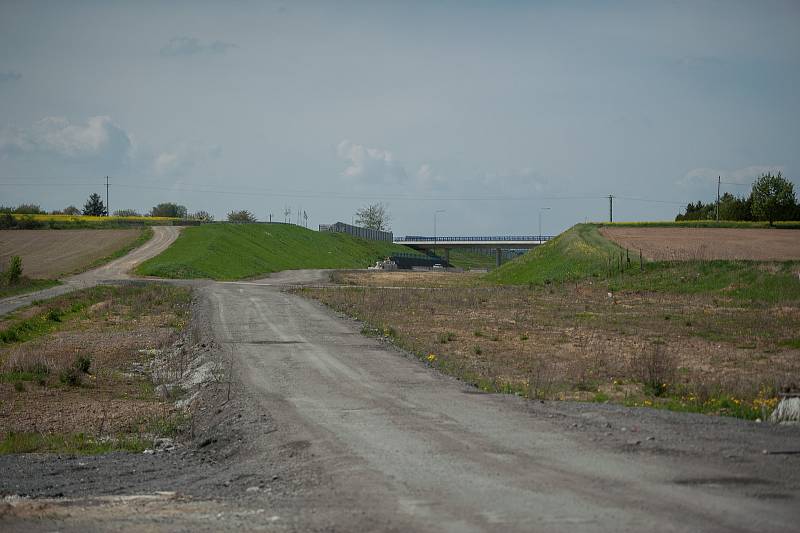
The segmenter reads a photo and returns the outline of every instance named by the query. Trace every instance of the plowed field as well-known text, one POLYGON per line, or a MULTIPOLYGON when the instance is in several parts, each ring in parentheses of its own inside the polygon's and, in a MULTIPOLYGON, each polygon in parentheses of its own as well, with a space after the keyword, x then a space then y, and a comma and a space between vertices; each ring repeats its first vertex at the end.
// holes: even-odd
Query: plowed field
POLYGON ((11 256, 17 255, 22 258, 23 274, 31 278, 55 278, 60 275, 84 269, 97 260, 111 254, 136 240, 140 233, 139 229, 124 229, 120 230, 0 230, 0 268, 5 268, 11 256))
POLYGON ((800 260, 800 231, 788 229, 732 228, 631 227, 602 227, 599 231, 607 238, 632 251, 641 251, 645 258, 653 260, 750 260, 777 261, 800 260))

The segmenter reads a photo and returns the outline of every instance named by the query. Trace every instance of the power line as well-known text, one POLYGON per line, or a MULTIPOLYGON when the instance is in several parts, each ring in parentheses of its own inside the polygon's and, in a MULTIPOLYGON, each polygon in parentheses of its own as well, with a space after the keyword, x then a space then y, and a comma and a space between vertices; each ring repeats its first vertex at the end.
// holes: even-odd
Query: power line
MULTIPOLYGON (((335 192, 287 191, 278 191, 266 188, 252 187, 244 187, 250 190, 227 190, 215 188, 178 186, 132 185, 117 183, 116 187, 132 189, 158 190, 162 191, 234 195, 239 196, 272 196, 294 198, 329 198, 363 200, 398 200, 421 201, 503 201, 518 200, 529 201, 534 200, 553 201, 594 200, 608 198, 608 196, 574 195, 554 196, 506 196, 502 195, 462 196, 427 196, 400 194, 347 194, 335 192)), ((41 187, 84 187, 96 185, 103 185, 96 182, 81 182, 35 183, 29 180, 24 183, 12 183, 5 180, 21 180, 27 178, 3 178, 0 182, 0 186, 41 187)), ((614 196, 620 199, 631 201, 677 205, 684 205, 686 202, 644 198, 638 197, 614 196)), ((35 179, 53 180, 58 178, 33 178, 35 179)))

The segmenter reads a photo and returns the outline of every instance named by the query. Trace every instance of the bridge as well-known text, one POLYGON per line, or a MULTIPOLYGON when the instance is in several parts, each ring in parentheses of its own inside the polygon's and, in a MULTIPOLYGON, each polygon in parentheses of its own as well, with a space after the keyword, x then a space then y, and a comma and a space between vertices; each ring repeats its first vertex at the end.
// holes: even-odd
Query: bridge
POLYGON ((426 251, 443 248, 445 261, 449 261, 449 251, 455 248, 470 249, 479 248, 496 250, 496 263, 498 267, 501 263, 501 249, 532 249, 554 238, 554 236, 536 235, 528 236, 480 236, 462 237, 444 236, 440 237, 412 236, 398 237, 393 240, 394 243, 404 245, 417 250, 426 251))

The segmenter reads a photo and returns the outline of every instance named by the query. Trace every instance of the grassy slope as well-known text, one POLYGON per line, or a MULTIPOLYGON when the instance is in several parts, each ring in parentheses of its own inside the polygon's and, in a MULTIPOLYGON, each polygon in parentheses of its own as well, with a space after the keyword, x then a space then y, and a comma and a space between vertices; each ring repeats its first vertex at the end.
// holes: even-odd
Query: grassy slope
POLYGON ((171 278, 210 278, 224 280, 240 279, 288 269, 317 268, 364 268, 381 258, 396 252, 414 252, 405 247, 389 243, 357 239, 345 234, 315 232, 298 226, 277 224, 210 224, 186 228, 176 242, 162 254, 142 264, 136 271, 140 274, 171 278))
POLYGON ((598 226, 591 224, 578 224, 547 243, 518 258, 512 260, 486 276, 488 280, 504 284, 523 284, 530 283, 539 284, 549 281, 561 281, 584 278, 593 275, 605 276, 608 272, 608 262, 611 257, 618 258, 623 249, 603 237, 597 230, 598 226))
POLYGON ((600 225, 590 224, 579 224, 561 234, 557 238, 487 275, 486 279, 503 284, 539 284, 549 280, 555 282, 578 279, 594 276, 608 283, 609 290, 646 291, 685 294, 716 294, 724 298, 758 305, 800 301, 800 284, 797 273, 800 269, 798 262, 727 261, 722 260, 704 261, 647 262, 643 271, 639 270, 638 257, 631 257, 631 266, 621 275, 617 269, 609 269, 608 261, 613 255, 617 262, 622 248, 605 238, 597 231, 600 225))

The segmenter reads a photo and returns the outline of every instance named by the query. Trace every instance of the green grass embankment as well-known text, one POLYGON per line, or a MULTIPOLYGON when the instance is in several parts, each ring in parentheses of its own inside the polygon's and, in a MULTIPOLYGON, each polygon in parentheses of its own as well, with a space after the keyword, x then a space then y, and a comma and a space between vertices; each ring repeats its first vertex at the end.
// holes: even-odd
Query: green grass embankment
POLYGON ((317 232, 293 225, 275 224, 210 224, 186 228, 173 245, 160 255, 143 263, 137 270, 138 274, 170 278, 209 278, 221 280, 242 279, 284 270, 312 268, 365 268, 377 260, 398 252, 413 253, 409 248, 391 243, 358 239, 346 234, 317 232))
MULTIPOLYGON (((626 251, 604 237, 598 231, 598 226, 593 224, 577 224, 554 239, 509 262, 487 275, 486 279, 502 284, 540 284, 548 282, 557 282, 585 278, 591 276, 607 276, 612 264, 618 264, 620 254, 626 251)), ((638 259, 630 258, 638 269, 638 259)))
POLYGON ((579 224, 564 232, 555 239, 504 265, 484 278, 490 281, 510 285, 554 283, 591 278, 607 284, 609 291, 639 291, 681 294, 713 294, 723 299, 753 305, 770 305, 781 302, 800 302, 800 263, 792 261, 699 260, 689 261, 664 261, 644 262, 643 269, 639 269, 639 257, 631 252, 630 263, 625 259, 620 270, 620 256, 626 257, 626 251, 600 234, 598 229, 607 224, 579 224))

